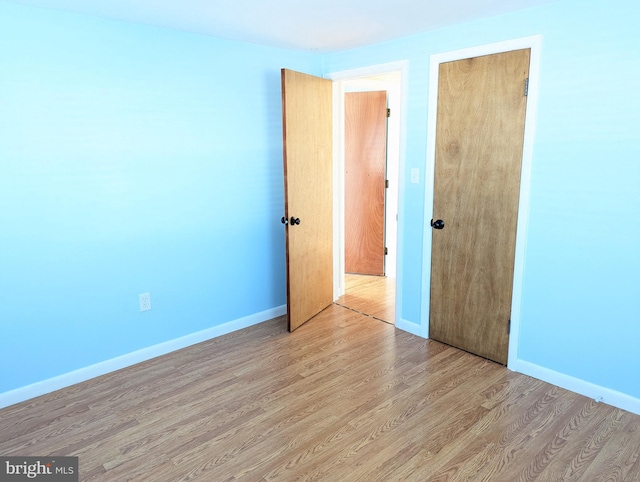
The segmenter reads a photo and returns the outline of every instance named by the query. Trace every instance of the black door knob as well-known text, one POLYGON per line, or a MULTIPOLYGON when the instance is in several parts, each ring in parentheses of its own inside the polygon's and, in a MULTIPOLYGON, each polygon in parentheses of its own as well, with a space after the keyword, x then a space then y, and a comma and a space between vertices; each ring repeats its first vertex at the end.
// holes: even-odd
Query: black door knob
POLYGON ((290 224, 293 225, 299 225, 300 223, 300 219, 292 216, 290 220, 290 224))
POLYGON ((283 217, 281 219, 281 223, 287 225, 288 223, 288 222, 287 218, 283 217))
POLYGON ((435 221, 432 218, 431 222, 431 226, 435 229, 443 229, 445 225, 444 221, 440 219, 435 221))

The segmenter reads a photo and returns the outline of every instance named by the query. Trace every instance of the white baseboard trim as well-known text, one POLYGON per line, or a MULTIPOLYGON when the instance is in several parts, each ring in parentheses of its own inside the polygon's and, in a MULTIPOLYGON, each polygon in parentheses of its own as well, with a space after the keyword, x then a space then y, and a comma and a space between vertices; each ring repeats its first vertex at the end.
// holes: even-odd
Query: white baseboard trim
POLYGON ((636 414, 640 415, 640 400, 624 393, 604 387, 528 362, 519 359, 507 367, 512 370, 538 379, 593 399, 636 414))
POLYGON ((61 375, 0 394, 0 409, 21 402, 124 368, 204 341, 254 325, 286 314, 286 304, 278 307, 260 312, 178 338, 142 349, 61 375))

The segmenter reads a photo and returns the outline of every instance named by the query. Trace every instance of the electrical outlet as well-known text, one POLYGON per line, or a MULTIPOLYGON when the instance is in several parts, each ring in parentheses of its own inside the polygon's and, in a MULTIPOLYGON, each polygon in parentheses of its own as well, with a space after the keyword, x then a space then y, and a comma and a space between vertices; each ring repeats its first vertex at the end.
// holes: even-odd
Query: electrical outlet
POLYGON ((139 295, 139 302, 140 312, 147 311, 151 309, 151 302, 150 293, 144 293, 139 295))

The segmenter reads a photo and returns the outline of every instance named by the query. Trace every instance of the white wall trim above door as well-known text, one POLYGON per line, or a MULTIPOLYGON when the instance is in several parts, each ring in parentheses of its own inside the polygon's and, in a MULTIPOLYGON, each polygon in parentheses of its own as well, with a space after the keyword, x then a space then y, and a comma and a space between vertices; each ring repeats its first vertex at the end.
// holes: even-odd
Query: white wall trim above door
POLYGON ((432 229, 428 220, 432 218, 434 196, 436 133, 439 69, 441 63, 529 48, 531 49, 528 98, 525 125, 516 242, 511 311, 511 331, 509 341, 508 366, 510 368, 516 364, 519 340, 526 237, 529 216, 531 171, 534 135, 537 112, 540 59, 542 35, 532 36, 448 52, 431 55, 430 60, 428 103, 427 150, 425 176, 425 207, 422 279, 420 336, 429 338, 430 289, 431 273, 432 229))

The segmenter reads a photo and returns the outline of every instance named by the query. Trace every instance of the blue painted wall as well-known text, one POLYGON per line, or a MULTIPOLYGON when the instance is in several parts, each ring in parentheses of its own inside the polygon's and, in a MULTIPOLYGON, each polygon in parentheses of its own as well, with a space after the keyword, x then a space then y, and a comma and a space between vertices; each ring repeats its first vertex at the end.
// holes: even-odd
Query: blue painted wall
POLYGON ((626 1, 599 2, 566 0, 516 13, 469 23, 378 45, 325 56, 325 71, 332 72, 405 59, 409 61, 406 153, 404 175, 402 318, 417 324, 429 322, 420 319, 423 240, 424 204, 424 185, 409 184, 410 169, 417 166, 423 173, 426 162, 429 55, 537 34, 543 34, 538 112, 532 170, 531 208, 526 250, 519 355, 521 360, 640 399, 640 94, 640 32, 637 26, 640 10, 638 2, 626 1))
POLYGON ((279 221, 283 210, 283 183, 280 83, 281 66, 321 75, 321 56, 225 41, 207 37, 0 2, 0 363, 0 393, 285 304, 284 233, 279 221), (138 293, 151 292, 153 310, 139 313, 138 293))
POLYGON ((324 55, 270 49, 188 34, 0 3, 0 45, 11 47, 0 49, 0 157, 0 393, 221 323, 284 304, 284 239, 278 220, 283 206, 279 69, 283 67, 319 74, 405 59, 409 61, 403 233, 402 317, 412 323, 421 321, 424 184, 409 184, 410 168, 426 166, 427 98, 430 55, 530 35, 543 34, 539 108, 534 149, 519 354, 525 361, 640 399, 640 97, 637 93, 640 65, 639 7, 635 2, 562 0, 549 5, 359 49, 324 55), (137 293, 152 292, 153 311, 138 314, 137 293))

